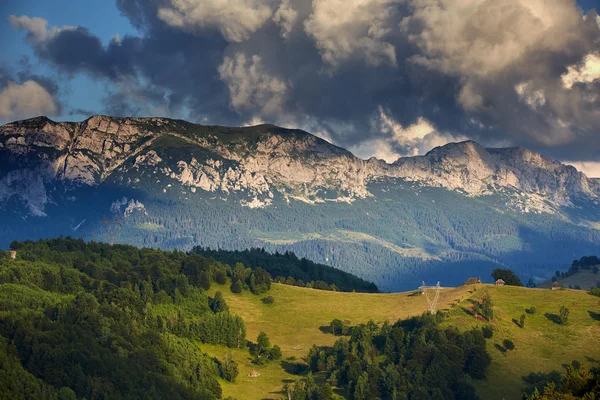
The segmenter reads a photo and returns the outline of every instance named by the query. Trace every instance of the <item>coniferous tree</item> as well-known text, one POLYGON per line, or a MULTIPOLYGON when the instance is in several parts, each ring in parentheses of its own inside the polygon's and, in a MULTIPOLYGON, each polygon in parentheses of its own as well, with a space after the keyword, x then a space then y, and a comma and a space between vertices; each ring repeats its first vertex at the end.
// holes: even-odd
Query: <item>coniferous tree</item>
POLYGON ((241 283, 239 279, 234 279, 230 288, 231 292, 238 294, 242 292, 243 288, 241 283))

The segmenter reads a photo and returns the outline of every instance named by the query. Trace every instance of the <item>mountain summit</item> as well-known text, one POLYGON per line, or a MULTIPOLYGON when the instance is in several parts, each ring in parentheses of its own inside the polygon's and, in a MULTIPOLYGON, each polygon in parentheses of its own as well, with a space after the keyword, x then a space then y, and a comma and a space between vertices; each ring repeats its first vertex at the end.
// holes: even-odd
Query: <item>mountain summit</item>
POLYGON ((375 158, 364 160, 307 132, 268 125, 241 127, 204 126, 167 118, 121 118, 94 116, 82 122, 55 122, 43 116, 0 126, 0 221, 4 228, 0 233, 0 243, 8 244, 11 240, 67 235, 97 240, 114 240, 142 246, 187 249, 197 246, 231 249, 262 247, 272 251, 294 251, 300 256, 339 268, 376 283, 383 290, 411 289, 424 279, 457 283, 455 269, 477 276, 489 276, 488 270, 497 267, 510 267, 529 277, 542 279, 577 256, 600 252, 600 181, 588 178, 576 169, 522 148, 487 149, 472 141, 439 146, 423 156, 401 158, 390 164, 375 158))
POLYGON ((423 184, 461 191, 472 196, 487 195, 507 189, 517 191, 528 200, 523 210, 553 211, 553 206, 571 206, 575 198, 597 199, 600 194, 600 185, 575 169, 522 148, 486 149, 474 141, 454 143, 433 149, 424 156, 401 158, 391 165, 377 159, 363 160, 342 149, 304 131, 284 129, 271 125, 236 128, 196 125, 184 121, 161 118, 118 118, 103 116, 94 116, 82 122, 54 122, 44 116, 0 126, 0 150, 4 151, 0 182, 0 203, 14 196, 25 200, 32 215, 43 215, 45 204, 52 201, 45 190, 47 184, 58 181, 67 190, 83 186, 96 186, 108 181, 117 181, 122 185, 135 187, 151 175, 156 185, 163 178, 164 190, 172 190, 174 179, 183 190, 244 194, 239 202, 248 207, 265 207, 271 205, 276 192, 289 201, 293 199, 309 203, 332 201, 349 202, 372 195, 367 187, 370 182, 383 178, 401 178, 423 184), (172 158, 186 147, 179 160, 172 158))

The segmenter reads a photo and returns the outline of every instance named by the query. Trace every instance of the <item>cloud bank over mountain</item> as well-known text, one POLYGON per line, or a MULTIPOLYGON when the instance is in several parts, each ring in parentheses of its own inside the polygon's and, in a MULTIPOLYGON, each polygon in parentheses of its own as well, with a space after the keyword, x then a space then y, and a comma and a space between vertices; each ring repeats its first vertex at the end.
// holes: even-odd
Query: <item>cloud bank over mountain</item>
POLYGON ((600 162, 600 18, 594 10, 584 13, 572 0, 222 0, 117 0, 116 5, 138 31, 106 42, 82 25, 54 26, 40 16, 10 16, 12 27, 26 32, 26 39, 40 60, 55 69, 62 80, 82 74, 105 82, 108 90, 103 94, 105 109, 95 112, 182 117, 202 123, 242 125, 254 120, 307 129, 363 156, 372 155, 389 160, 404 155, 421 154, 443 143, 470 138, 489 146, 519 145, 571 162, 600 162))

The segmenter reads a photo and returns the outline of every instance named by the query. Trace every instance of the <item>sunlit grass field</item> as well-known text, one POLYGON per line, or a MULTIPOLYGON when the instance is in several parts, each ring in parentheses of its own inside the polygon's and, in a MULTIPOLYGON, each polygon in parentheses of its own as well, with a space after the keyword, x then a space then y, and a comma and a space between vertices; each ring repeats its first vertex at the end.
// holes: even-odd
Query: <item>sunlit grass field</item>
MULTIPOLYGON (((475 384, 482 399, 518 399, 525 384, 521 378, 531 372, 558 370, 562 372, 563 365, 577 359, 599 367, 600 353, 600 299, 582 291, 564 290, 558 291, 481 285, 442 290, 438 309, 449 310, 450 315, 443 325, 453 325, 465 330, 484 325, 467 312, 472 299, 478 299, 486 289, 492 296, 496 318, 494 337, 488 341, 488 350, 493 360, 488 372, 488 381, 475 384), (569 323, 562 327, 551 320, 563 304, 570 309, 569 323), (513 340, 516 349, 509 351, 499 350, 496 345, 501 346, 504 339, 513 340), (522 313, 526 314, 525 327, 521 329, 516 323, 522 313), (537 313, 531 315, 524 312, 534 304, 537 313)), ((267 333, 273 345, 279 345, 283 353, 282 362, 258 367, 251 364, 247 349, 230 351, 240 366, 240 374, 236 383, 221 382, 225 395, 240 399, 281 398, 283 385, 302 377, 291 373, 289 364, 302 359, 313 344, 330 347, 337 339, 325 329, 335 317, 353 325, 367 322, 371 319, 377 323, 392 322, 422 313, 428 309, 426 299, 417 293, 374 294, 330 292, 278 284, 273 284, 271 291, 260 297, 245 291, 240 294, 231 294, 228 285, 214 285, 210 290, 211 297, 218 289, 222 292, 232 312, 241 315, 246 323, 248 340, 253 341, 262 330, 267 333), (274 296, 275 304, 263 304, 261 298, 267 295, 274 296), (253 378, 247 375, 254 369, 261 375, 253 378)), ((221 359, 226 351, 223 347, 202 345, 203 350, 221 359)))

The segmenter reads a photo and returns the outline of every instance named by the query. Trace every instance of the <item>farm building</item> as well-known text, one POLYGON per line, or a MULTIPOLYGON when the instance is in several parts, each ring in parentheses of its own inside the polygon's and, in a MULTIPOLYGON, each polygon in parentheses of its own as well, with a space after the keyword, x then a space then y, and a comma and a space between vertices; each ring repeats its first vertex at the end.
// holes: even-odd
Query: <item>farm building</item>
POLYGON ((482 283, 480 279, 479 278, 471 277, 465 282, 463 286, 469 285, 480 284, 482 283))

